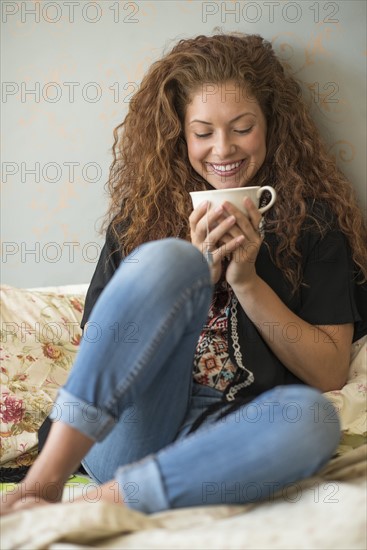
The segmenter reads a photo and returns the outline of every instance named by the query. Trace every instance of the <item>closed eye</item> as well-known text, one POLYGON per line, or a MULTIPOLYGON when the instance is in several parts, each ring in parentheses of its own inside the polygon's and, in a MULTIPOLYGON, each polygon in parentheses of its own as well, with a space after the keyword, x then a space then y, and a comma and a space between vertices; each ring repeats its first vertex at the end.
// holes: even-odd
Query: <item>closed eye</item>
POLYGON ((199 134, 195 133, 195 136, 199 138, 203 138, 207 137, 211 135, 211 133, 201 134, 199 134))
MULTIPOLYGON (((235 130, 235 132, 242 135, 250 133, 253 128, 254 127, 252 127, 242 130, 235 130)), ((211 134, 211 132, 202 134, 195 133, 195 136, 198 138, 205 138, 210 136, 211 134)))
POLYGON ((252 129, 254 127, 252 127, 242 130, 234 130, 238 133, 241 134, 245 134, 249 133, 252 129))

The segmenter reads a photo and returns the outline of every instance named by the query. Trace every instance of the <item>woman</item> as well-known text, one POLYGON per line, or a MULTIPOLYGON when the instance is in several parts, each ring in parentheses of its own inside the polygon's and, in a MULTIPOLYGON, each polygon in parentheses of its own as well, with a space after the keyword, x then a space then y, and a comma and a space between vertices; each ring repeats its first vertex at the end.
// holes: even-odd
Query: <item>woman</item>
POLYGON ((96 497, 148 513, 184 506, 230 503, 239 504, 272 497, 274 491, 314 473, 333 456, 341 434, 336 412, 321 392, 342 388, 347 379, 351 342, 367 332, 366 319, 361 318, 367 271, 366 230, 349 183, 336 167, 325 148, 301 98, 300 86, 287 74, 268 43, 259 36, 232 34, 181 40, 168 54, 152 65, 134 97, 124 122, 116 128, 109 187, 111 197, 106 242, 88 292, 83 319, 84 333, 78 356, 66 385, 60 391, 51 416, 54 421, 44 449, 16 493, 4 504, 5 513, 35 503, 60 501, 64 483, 81 462, 96 482, 96 497), (270 184, 277 190, 277 201, 264 217, 249 199, 245 200, 248 218, 228 202, 213 211, 204 203, 191 212, 189 191, 251 186, 270 184), (204 260, 203 251, 209 251, 210 265, 204 260))

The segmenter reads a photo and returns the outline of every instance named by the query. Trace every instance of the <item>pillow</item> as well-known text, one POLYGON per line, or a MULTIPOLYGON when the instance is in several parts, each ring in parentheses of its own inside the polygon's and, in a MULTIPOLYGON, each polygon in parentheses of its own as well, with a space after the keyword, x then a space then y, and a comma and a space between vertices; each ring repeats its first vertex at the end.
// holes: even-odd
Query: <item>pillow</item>
POLYGON ((33 462, 37 453, 37 432, 40 426, 49 413, 58 390, 65 382, 76 355, 82 334, 80 325, 84 304, 85 294, 63 295, 62 293, 19 289, 4 285, 0 287, 1 309, 0 379, 1 383, 0 400, 1 465, 8 468, 26 466, 33 462))
POLYGON ((356 447, 366 442, 367 438, 367 335, 352 344, 349 375, 346 385, 340 390, 326 392, 325 395, 334 404, 340 415, 342 434, 341 443, 339 447, 339 454, 356 447))

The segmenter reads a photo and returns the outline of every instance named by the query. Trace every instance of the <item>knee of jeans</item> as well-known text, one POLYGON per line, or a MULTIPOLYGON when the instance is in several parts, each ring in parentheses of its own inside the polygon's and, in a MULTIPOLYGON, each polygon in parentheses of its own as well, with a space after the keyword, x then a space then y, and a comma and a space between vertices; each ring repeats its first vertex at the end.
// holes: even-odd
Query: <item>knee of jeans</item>
POLYGON ((158 240, 145 243, 140 247, 140 251, 142 254, 146 254, 159 260, 171 261, 173 259, 178 261, 182 258, 192 259, 194 261, 200 259, 202 255, 199 250, 186 240, 175 238, 166 238, 164 239, 158 240))
POLYGON ((140 266, 140 272, 148 275, 151 279, 155 277, 159 280, 166 276, 176 278, 192 276, 195 279, 202 277, 210 277, 208 265, 203 255, 197 248, 187 241, 176 238, 168 238, 145 243, 132 252, 119 267, 124 269, 123 265, 132 265, 135 273, 136 274, 140 266))

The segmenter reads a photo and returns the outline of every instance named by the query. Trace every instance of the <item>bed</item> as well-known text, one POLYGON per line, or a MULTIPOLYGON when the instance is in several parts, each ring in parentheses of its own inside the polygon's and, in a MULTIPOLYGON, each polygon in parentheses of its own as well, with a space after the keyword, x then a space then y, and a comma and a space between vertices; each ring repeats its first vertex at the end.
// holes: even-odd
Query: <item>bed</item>
MULTIPOLYGON (((367 429, 366 415, 367 378, 367 336, 353 344, 348 382, 342 390, 326 393, 340 412, 343 434, 337 453, 317 475, 287 487, 275 495, 273 501, 239 506, 220 505, 173 510, 147 516, 129 509, 100 502, 88 502, 89 477, 71 477, 65 489, 63 502, 52 507, 38 507, 1 518, 1 548, 45 549, 94 548, 286 549, 363 549, 367 548, 366 531, 367 503, 366 479, 367 429), (67 500, 83 494, 84 500, 71 506, 67 500)), ((87 285, 73 285, 35 289, 20 289, 3 285, 1 291, 1 446, 2 499, 13 488, 9 483, 30 466, 37 455, 37 430, 50 411, 58 388, 66 381, 81 339, 80 323, 87 285)))

